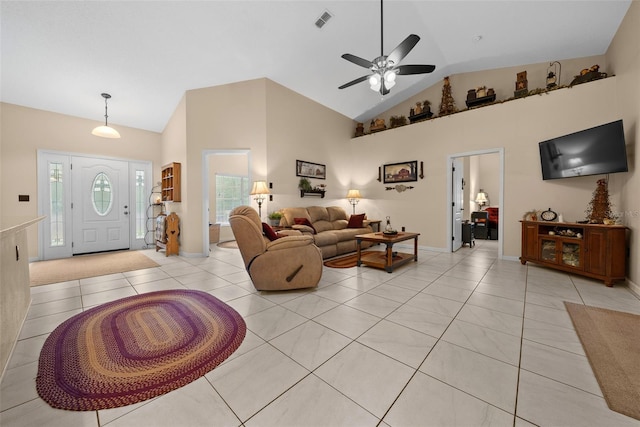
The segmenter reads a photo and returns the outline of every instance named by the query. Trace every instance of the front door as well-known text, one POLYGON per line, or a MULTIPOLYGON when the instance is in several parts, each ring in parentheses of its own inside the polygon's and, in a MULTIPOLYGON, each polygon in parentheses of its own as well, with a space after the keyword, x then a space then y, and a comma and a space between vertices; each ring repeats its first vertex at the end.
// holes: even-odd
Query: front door
POLYGON ((79 157, 72 157, 72 194, 73 230, 73 255, 130 248, 129 215, 130 211, 129 186, 129 163, 125 161, 79 157))

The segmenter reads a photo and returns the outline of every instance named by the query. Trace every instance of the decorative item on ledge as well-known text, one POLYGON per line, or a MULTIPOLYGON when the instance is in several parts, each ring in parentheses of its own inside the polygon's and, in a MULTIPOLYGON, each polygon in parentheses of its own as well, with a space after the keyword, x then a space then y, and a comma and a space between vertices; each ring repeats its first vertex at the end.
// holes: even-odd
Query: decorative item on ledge
POLYGON ((582 69, 579 76, 575 76, 574 80, 570 84, 569 86, 574 86, 574 85, 591 81, 601 79, 607 77, 607 73, 603 73, 599 72, 599 65, 596 64, 588 69, 582 69))
POLYGON ((468 91, 467 97, 466 104, 468 108, 476 107, 482 105, 495 101, 496 97, 495 92, 493 88, 486 89, 484 85, 474 90, 472 89, 468 91))
POLYGON ((356 127, 355 136, 356 137, 364 136, 365 135, 364 128, 364 124, 360 122, 358 122, 356 127))
POLYGON ((458 112, 458 110, 455 104, 455 101, 452 95, 450 81, 448 76, 444 78, 444 82, 442 92, 442 96, 439 115, 440 116, 451 114, 458 112))
POLYGON ((394 128, 403 126, 407 124, 407 121, 405 116, 391 116, 390 121, 390 128, 394 128))
POLYGON ((514 97, 519 98, 528 95, 528 85, 527 74, 526 70, 521 72, 517 73, 517 81, 515 82, 515 86, 514 97))
POLYGON ((417 122, 431 118, 433 114, 430 109, 430 101, 426 100, 423 103, 417 102, 415 108, 410 108, 409 120, 412 124, 417 122))
POLYGON ((375 119, 371 121, 370 128, 370 132, 376 132, 381 131, 386 129, 385 120, 383 119, 375 119))
POLYGON ((389 191, 391 190, 395 190, 400 193, 414 188, 413 186, 406 186, 402 184, 399 184, 393 187, 385 187, 385 190, 389 191))
POLYGON ((300 197, 302 198, 306 196, 319 196, 324 199, 326 190, 316 189, 318 188, 307 191, 303 190, 300 190, 300 197))

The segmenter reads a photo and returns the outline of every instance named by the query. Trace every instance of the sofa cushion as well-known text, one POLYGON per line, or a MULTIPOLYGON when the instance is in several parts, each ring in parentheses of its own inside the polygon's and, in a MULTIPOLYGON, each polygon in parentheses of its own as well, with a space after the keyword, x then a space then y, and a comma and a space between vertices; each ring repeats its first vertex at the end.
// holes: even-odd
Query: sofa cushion
POLYGON ((331 231, 327 231, 322 233, 313 235, 314 241, 317 246, 321 247, 329 245, 335 245, 339 240, 339 236, 335 232, 331 231))
POLYGON ((284 236, 279 236, 272 228, 270 225, 263 222, 262 225, 263 232, 267 238, 271 241, 277 240, 279 238, 284 236))
POLYGON ((355 214, 350 216, 348 223, 347 228, 361 228, 363 227, 363 223, 365 216, 364 212, 363 214, 355 214))
POLYGON ((313 226, 317 233, 319 233, 325 231, 333 230, 334 229, 334 225, 330 222, 325 220, 321 220, 313 223, 313 226))
POLYGON ((346 219, 342 219, 340 220, 336 220, 332 222, 333 228, 335 230, 339 230, 347 228, 348 222, 346 219))
POLYGON ((316 222, 321 221, 329 221, 330 219, 329 214, 327 208, 319 206, 311 206, 306 208, 307 209, 311 222, 315 224, 316 222))
POLYGON ((306 218, 311 221, 307 208, 301 207, 295 207, 291 208, 286 208, 282 209, 283 217, 281 220, 281 226, 290 226, 295 225, 294 218, 306 218))
POLYGON ((343 208, 335 206, 331 206, 326 208, 327 211, 329 215, 329 219, 327 219, 331 222, 334 222, 338 220, 348 220, 348 216, 346 212, 343 208))
POLYGON ((308 218, 304 217, 300 218, 296 217, 295 219, 294 217, 294 223, 297 225, 303 225, 311 228, 312 229, 314 234, 317 232, 313 225, 308 218))

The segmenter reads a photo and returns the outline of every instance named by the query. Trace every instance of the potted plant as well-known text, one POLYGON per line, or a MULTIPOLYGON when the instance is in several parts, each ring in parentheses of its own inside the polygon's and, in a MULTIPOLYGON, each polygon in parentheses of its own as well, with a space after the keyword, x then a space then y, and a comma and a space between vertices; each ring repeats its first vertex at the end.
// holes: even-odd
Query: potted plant
POLYGON ((282 213, 278 211, 275 211, 268 214, 268 218, 270 221, 270 225, 273 226, 278 226, 282 217, 282 213))
POLYGON ((298 186, 301 191, 303 191, 307 192, 312 190, 312 186, 310 181, 309 180, 309 179, 303 177, 303 178, 300 179, 299 184, 298 186))

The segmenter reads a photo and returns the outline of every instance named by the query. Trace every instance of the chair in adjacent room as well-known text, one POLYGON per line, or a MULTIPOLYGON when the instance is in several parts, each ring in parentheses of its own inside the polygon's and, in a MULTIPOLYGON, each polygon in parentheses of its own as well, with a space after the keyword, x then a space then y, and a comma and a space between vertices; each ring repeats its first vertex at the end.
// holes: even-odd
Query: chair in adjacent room
POLYGON ((274 240, 269 240, 263 233, 263 225, 257 212, 249 206, 241 206, 232 210, 229 217, 229 221, 236 240, 246 268, 256 289, 263 291, 283 290, 316 287, 322 275, 323 261, 321 251, 313 242, 313 238, 300 233, 280 237, 274 240))

